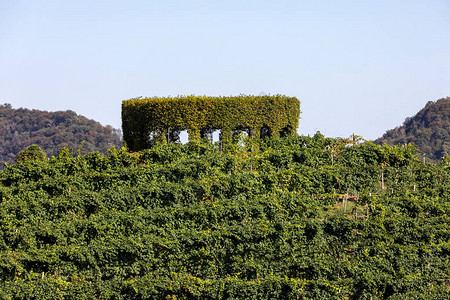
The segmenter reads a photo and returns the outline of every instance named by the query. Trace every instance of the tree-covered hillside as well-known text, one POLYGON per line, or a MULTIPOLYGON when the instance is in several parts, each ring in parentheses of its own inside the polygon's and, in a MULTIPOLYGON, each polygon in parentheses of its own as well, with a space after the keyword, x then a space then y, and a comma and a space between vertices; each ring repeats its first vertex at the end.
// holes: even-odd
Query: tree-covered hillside
POLYGON ((313 137, 297 136, 283 139, 251 140, 221 150, 212 143, 165 144, 135 153, 112 149, 106 156, 95 152, 73 157, 65 147, 50 161, 25 159, 0 171, 0 299, 450 299, 450 234, 449 230, 450 192, 450 160, 448 156, 439 164, 424 163, 417 159, 414 147, 401 145, 394 147, 327 138, 317 134, 313 137))
POLYGON ((81 148, 82 153, 86 153, 94 151, 102 151, 106 153, 106 149, 121 146, 121 140, 120 131, 116 130, 110 126, 103 126, 99 123, 79 115, 72 111, 49 112, 45 111, 24 109, 25 108, 14 109, 8 104, 0 105, 0 165, 4 162, 12 163, 18 152, 31 145, 35 144, 41 147, 49 156, 56 155, 61 147, 66 146, 72 149, 77 149, 81 148))
POLYGON ((420 111, 414 116, 406 119, 402 126, 396 128, 388 131, 380 138, 374 142, 380 144, 386 143, 392 145, 408 143, 414 143, 416 147, 424 153, 426 157, 437 163, 445 154, 450 155, 450 98, 448 97, 436 101, 436 102, 431 101, 420 111))

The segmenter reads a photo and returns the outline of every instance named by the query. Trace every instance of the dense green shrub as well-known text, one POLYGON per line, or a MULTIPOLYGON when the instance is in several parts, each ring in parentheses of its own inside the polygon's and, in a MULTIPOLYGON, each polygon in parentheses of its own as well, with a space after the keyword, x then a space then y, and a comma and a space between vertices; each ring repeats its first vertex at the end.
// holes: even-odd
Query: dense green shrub
POLYGON ((39 146, 34 144, 19 152, 16 157, 15 160, 16 163, 22 162, 28 160, 37 160, 42 161, 47 160, 47 155, 39 146))
POLYGON ((113 149, 106 155, 95 153, 73 157, 68 149, 62 149, 59 155, 48 161, 27 161, 6 167, 0 174, 0 299, 7 299, 253 299, 381 299, 392 298, 447 299, 449 295, 449 209, 450 171, 446 164, 430 165, 417 160, 410 146, 382 147, 371 144, 349 144, 346 140, 329 139, 317 134, 312 137, 275 138, 258 141, 260 147, 250 155, 240 152, 222 153, 212 143, 163 144, 135 153, 113 149), (360 193, 360 197, 349 200, 345 212, 342 197, 348 189, 353 197, 360 193), (384 187, 379 181, 384 173, 384 187))

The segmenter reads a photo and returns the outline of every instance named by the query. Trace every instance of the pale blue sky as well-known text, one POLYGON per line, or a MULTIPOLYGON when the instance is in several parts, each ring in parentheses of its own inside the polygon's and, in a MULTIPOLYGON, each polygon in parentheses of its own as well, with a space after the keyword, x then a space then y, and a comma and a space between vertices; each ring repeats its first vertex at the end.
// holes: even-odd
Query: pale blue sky
POLYGON ((450 96, 450 1, 446 0, 302 1, 174 1, 95 1, 91 0, 45 1, 0 0, 0 103, 10 103, 15 107, 35 108, 52 111, 69 109, 90 118, 117 128, 121 126, 120 112, 122 100, 138 96, 217 95, 260 94, 283 94, 297 97, 301 102, 300 134, 314 134, 318 129, 327 136, 347 137, 354 133, 369 139, 375 139, 424 107, 428 101, 450 96))

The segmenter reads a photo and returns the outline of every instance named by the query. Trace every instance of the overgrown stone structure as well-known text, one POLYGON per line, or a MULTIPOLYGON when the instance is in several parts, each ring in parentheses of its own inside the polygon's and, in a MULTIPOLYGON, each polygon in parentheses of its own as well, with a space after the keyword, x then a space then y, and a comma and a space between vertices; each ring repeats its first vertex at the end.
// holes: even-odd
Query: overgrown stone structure
POLYGON ((153 98, 136 98, 123 101, 122 106, 122 120, 123 138, 130 150, 135 151, 152 147, 155 142, 178 142, 180 132, 187 130, 190 142, 204 138, 210 138, 215 130, 220 130, 220 138, 222 142, 231 142, 233 135, 244 132, 253 137, 282 136, 294 134, 298 126, 300 111, 300 103, 297 98, 280 95, 266 96, 256 96, 244 95, 232 97, 219 97, 193 96, 153 98))

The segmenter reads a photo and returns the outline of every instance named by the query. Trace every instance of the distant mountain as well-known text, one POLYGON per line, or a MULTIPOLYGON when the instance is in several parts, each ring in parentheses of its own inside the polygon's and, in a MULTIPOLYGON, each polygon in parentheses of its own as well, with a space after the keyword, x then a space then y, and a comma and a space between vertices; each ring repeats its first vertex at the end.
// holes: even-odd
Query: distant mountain
POLYGON ((450 96, 433 102, 433 101, 428 102, 425 107, 412 117, 406 118, 402 126, 389 130, 380 138, 374 142, 378 144, 389 144, 394 145, 402 143, 414 143, 419 150, 423 152, 426 157, 436 162, 440 160, 445 154, 450 154, 450 96))
POLYGON ((15 109, 9 104, 0 105, 0 162, 2 166, 4 162, 13 163, 16 156, 23 149, 33 144, 40 146, 49 156, 56 155, 61 147, 66 146, 75 151, 81 148, 81 152, 85 153, 93 151, 106 152, 108 148, 117 147, 121 147, 122 143, 120 130, 115 129, 110 126, 104 126, 95 121, 79 115, 70 110, 66 111, 50 112, 38 110, 32 110, 21 108, 15 109))

